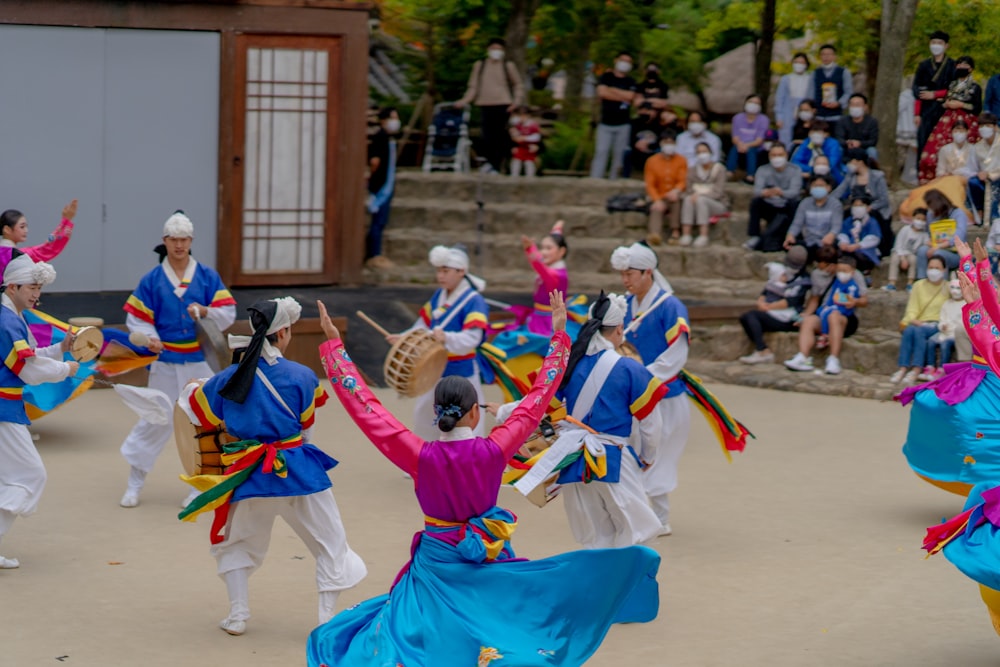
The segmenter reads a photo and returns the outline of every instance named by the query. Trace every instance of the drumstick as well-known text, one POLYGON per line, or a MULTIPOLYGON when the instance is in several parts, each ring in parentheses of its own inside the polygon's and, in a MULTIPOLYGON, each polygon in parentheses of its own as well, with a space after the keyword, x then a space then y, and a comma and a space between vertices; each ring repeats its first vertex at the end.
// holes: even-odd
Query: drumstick
POLYGON ((390 337, 392 334, 373 320, 362 311, 356 311, 356 315, 362 320, 372 327, 386 338, 390 337))
POLYGON ((147 335, 143 333, 139 332, 133 332, 129 334, 128 339, 131 344, 137 347, 145 347, 149 345, 150 341, 147 335))

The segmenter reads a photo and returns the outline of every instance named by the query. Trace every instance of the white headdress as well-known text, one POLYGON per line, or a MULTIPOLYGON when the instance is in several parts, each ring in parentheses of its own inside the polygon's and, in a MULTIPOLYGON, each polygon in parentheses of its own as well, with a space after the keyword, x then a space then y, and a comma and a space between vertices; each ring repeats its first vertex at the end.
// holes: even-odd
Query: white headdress
POLYGON ((50 264, 43 262, 36 263, 26 254, 21 254, 8 263, 3 275, 3 285, 32 285, 36 284, 44 286, 53 283, 56 277, 55 269, 50 264))
POLYGON ((486 286, 486 281, 479 277, 468 273, 469 265, 469 257, 463 246, 452 246, 450 247, 439 245, 433 247, 429 253, 429 261, 431 265, 438 268, 445 267, 465 271, 467 278, 477 291, 482 292, 486 286))
POLYGON ((642 243, 635 243, 628 247, 622 246, 615 249, 611 256, 611 264, 613 269, 617 271, 624 271, 630 269, 643 270, 652 270, 654 283, 667 292, 673 292, 672 288, 667 280, 658 270, 658 257, 652 249, 642 243))
POLYGON ((168 218, 164 224, 163 233, 163 237, 182 238, 193 238, 193 224, 189 218, 181 211, 177 211, 168 218))
MULTIPOLYGON (((607 327, 612 327, 622 325, 624 321, 627 310, 627 301, 624 296, 610 293, 605 295, 609 302, 609 306, 601 321, 602 326, 607 327)), ((614 345, 600 334, 600 330, 594 334, 589 343, 586 353, 588 355, 593 355, 602 350, 614 349, 614 345)), ((593 318, 593 310, 596 302, 589 307, 588 315, 593 318)))
MULTIPOLYGON (((302 309, 301 305, 292 296, 270 299, 277 304, 275 315, 265 335, 275 334, 282 329, 291 326, 300 319, 302 309)), ((279 351, 265 339, 262 346, 261 355, 268 363, 272 366, 281 355, 279 351)), ((248 347, 252 340, 251 336, 229 334, 228 339, 229 348, 235 350, 248 347)))

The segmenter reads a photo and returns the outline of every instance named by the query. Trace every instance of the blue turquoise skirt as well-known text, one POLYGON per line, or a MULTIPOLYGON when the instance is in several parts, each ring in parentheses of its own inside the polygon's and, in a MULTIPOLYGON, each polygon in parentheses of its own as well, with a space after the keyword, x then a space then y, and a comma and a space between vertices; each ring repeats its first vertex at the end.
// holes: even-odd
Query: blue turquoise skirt
MULTIPOLYGON (((948 560, 967 576, 980 584, 1000 591, 1000 529, 989 521, 981 521, 983 511, 976 511, 971 517, 968 528, 945 546, 942 552, 948 560)), ((983 493, 997 486, 997 482, 978 484, 970 494, 962 511, 964 511, 984 503, 983 493)))
POLYGON ((379 596, 346 610, 312 632, 306 648, 309 667, 474 667, 480 665, 542 667, 581 665, 597 650, 612 623, 647 622, 657 617, 659 603, 657 573, 661 556, 651 549, 640 546, 618 549, 575 551, 536 561, 518 560, 472 563, 462 560, 455 548, 441 541, 424 537, 417 546, 409 568, 388 595, 379 596))

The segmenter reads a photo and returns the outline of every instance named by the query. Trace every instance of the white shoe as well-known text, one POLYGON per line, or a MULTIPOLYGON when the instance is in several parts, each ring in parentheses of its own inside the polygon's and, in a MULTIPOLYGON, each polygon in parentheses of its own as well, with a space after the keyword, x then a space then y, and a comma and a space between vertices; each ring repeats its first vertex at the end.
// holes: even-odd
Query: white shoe
POLYGON ((841 374, 842 368, 838 358, 834 356, 829 356, 826 362, 825 367, 825 374, 836 375, 841 374))
POLYGON ((754 236, 750 236, 746 242, 745 241, 742 247, 748 250, 756 250, 760 242, 760 237, 754 236))
POLYGON ((19 568, 20 564, 17 559, 7 558, 0 556, 0 569, 15 569, 19 568))
POLYGON ((811 357, 807 358, 801 353, 797 353, 794 357, 784 362, 784 365, 789 369, 795 371, 806 372, 814 370, 813 362, 811 357))
POLYGON ((773 363, 775 359, 774 354, 770 350, 764 351, 755 350, 752 354, 744 356, 739 358, 739 361, 745 364, 752 365, 766 363, 773 363))
POLYGON ((662 525, 659 532, 658 531, 658 536, 662 537, 663 536, 668 536, 672 535, 672 529, 669 523, 667 523, 662 525))
POLYGON ((901 368, 891 375, 889 379, 890 383, 896 384, 900 383, 907 372, 905 368, 901 368))
POLYGON ((190 505, 193 500, 199 496, 201 492, 195 489, 190 492, 186 498, 182 500, 180 506, 182 509, 186 509, 190 505))
POLYGON ((902 384, 914 384, 917 380, 919 371, 914 368, 906 373, 902 379, 902 384))
POLYGON ((679 240, 679 245, 686 247, 691 245, 693 240, 692 236, 688 234, 684 234, 686 235, 681 236, 679 240))
POLYGON ((127 490, 120 500, 120 506, 126 508, 133 508, 139 505, 139 498, 138 493, 130 490, 127 490))
POLYGON ((699 235, 693 242, 693 247, 707 247, 709 244, 709 237, 706 235, 699 235))
POLYGON ((228 617, 221 621, 219 627, 228 634, 234 636, 239 636, 244 634, 246 630, 246 620, 233 619, 228 617))

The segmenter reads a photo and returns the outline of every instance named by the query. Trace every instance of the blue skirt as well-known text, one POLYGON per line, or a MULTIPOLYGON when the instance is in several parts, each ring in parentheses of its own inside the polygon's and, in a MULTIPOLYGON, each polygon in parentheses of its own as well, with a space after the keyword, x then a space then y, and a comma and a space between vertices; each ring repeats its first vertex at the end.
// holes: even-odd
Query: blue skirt
MULTIPOLYGON (((980 584, 1000 591, 1000 529, 988 521, 982 522, 978 527, 980 513, 976 512, 972 517, 969 528, 946 545, 942 552, 948 560, 967 576, 980 584)), ((997 486, 997 482, 978 484, 970 494, 963 509, 965 511, 984 502, 982 493, 997 486)))
POLYGON ((659 605, 657 574, 661 556, 643 545, 619 549, 576 551, 536 561, 518 560, 471 563, 463 560, 455 548, 439 540, 423 537, 416 548, 410 567, 389 594, 374 598, 344 611, 311 633, 306 652, 310 667, 474 667, 480 665, 542 667, 581 665, 597 650, 612 623, 651 621, 656 617, 659 605))

